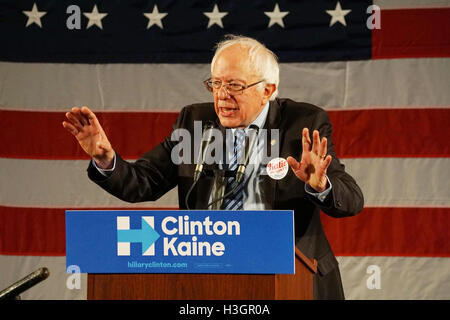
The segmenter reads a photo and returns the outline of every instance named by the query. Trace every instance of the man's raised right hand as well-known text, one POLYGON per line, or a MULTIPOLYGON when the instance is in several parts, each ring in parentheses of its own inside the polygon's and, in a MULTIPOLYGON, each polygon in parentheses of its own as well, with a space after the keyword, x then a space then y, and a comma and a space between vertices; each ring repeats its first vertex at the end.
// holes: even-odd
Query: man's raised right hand
POLYGON ((98 167, 105 169, 112 168, 114 156, 115 153, 108 139, 95 114, 90 109, 83 105, 82 109, 75 107, 70 110, 72 111, 65 113, 67 120, 62 122, 63 127, 75 137, 82 148, 82 149, 94 159, 98 167))

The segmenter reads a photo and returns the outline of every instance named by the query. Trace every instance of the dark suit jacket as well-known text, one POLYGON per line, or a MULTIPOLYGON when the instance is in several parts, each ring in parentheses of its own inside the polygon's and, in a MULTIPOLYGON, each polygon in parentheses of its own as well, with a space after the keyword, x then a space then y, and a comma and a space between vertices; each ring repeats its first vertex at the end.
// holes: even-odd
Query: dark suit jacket
MULTIPOLYGON (((308 257, 317 259, 319 273, 315 280, 315 298, 344 298, 339 273, 338 264, 325 235, 320 218, 320 210, 333 217, 343 217, 355 215, 363 209, 363 195, 355 180, 345 172, 335 153, 332 138, 332 127, 326 112, 320 108, 306 103, 298 103, 288 99, 276 99, 270 103, 265 129, 280 129, 280 157, 286 158, 291 155, 299 161, 302 151, 301 134, 304 127, 309 128, 311 134, 314 129, 319 130, 320 136, 328 139, 328 152, 333 159, 327 171, 327 175, 332 185, 332 190, 323 203, 304 192, 305 184, 293 174, 291 169, 282 180, 273 180, 268 176, 264 176, 265 181, 263 185, 264 199, 267 208, 295 210, 295 230, 296 246, 308 257), (334 275, 326 277, 334 271, 334 275)), ((171 160, 171 151, 177 142, 171 141, 169 136, 160 144, 132 164, 125 161, 118 155, 115 169, 110 177, 105 178, 91 165, 88 169, 89 177, 108 192, 125 201, 134 202, 156 200, 172 188, 178 185, 179 209, 185 209, 184 199, 193 181, 194 164, 186 164, 174 165, 171 160)), ((215 120, 219 129, 224 131, 215 112, 212 102, 188 106, 183 108, 173 128, 184 128, 193 133, 195 121, 215 120)), ((205 177, 200 180, 190 196, 189 208, 206 209, 213 183, 213 178, 205 177)))

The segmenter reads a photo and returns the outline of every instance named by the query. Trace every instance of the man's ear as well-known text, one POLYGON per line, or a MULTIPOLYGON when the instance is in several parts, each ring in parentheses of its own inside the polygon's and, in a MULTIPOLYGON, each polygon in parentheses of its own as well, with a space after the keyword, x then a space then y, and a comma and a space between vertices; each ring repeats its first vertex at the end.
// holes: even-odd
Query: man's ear
POLYGON ((264 90, 264 101, 265 103, 269 100, 272 95, 276 90, 276 84, 266 84, 264 90))

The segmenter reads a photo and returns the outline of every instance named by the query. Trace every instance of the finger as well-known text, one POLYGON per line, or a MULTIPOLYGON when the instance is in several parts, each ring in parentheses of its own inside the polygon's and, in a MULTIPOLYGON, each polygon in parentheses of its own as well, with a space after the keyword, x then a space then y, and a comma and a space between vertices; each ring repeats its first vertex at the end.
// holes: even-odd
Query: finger
POLYGON ((319 152, 319 156, 323 159, 325 159, 325 157, 327 154, 327 138, 325 137, 323 137, 321 142, 320 143, 319 152))
POLYGON ((89 124, 87 119, 82 113, 80 109, 76 107, 73 107, 72 109, 72 113, 76 116, 80 123, 84 126, 89 124))
POLYGON ((90 124, 93 124, 98 127, 101 127, 99 122, 96 116, 87 106, 83 106, 81 109, 82 114, 85 116, 90 124))
POLYGON ((313 139, 312 152, 320 156, 319 151, 320 143, 320 139, 319 132, 316 130, 314 130, 313 133, 313 139))
POLYGON ((287 159, 286 159, 289 165, 292 169, 294 171, 299 170, 300 168, 300 164, 297 160, 290 156, 288 156, 287 159))
POLYGON ((78 130, 82 130, 83 128, 83 126, 80 122, 80 121, 76 115, 72 112, 67 112, 66 114, 66 118, 70 121, 73 126, 75 126, 78 130))
POLYGON ((332 156, 331 155, 327 155, 322 164, 322 168, 326 173, 326 171, 330 164, 332 160, 332 156))
POLYGON ((65 121, 63 121, 62 124, 65 129, 73 135, 75 136, 77 135, 79 131, 70 123, 65 121))
POLYGON ((308 174, 305 171, 304 164, 303 162, 299 162, 295 159, 292 157, 288 157, 287 159, 288 163, 296 177, 305 182, 306 182, 308 178, 308 174))
POLYGON ((309 132, 308 128, 304 128, 302 132, 302 146, 303 154, 310 151, 311 141, 309 136, 309 132))
POLYGON ((70 112, 73 116, 77 118, 81 125, 84 125, 83 118, 82 120, 83 117, 79 108, 77 107, 73 107, 70 112))

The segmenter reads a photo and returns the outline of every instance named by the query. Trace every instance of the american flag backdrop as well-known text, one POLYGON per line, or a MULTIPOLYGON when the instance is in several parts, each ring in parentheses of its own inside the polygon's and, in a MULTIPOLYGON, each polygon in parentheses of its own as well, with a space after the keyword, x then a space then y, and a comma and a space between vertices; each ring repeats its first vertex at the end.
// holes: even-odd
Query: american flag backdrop
POLYGON ((86 299, 87 281, 83 273, 80 289, 69 289, 65 282, 65 209, 144 208, 177 208, 177 194, 175 189, 154 203, 127 204, 107 194, 87 178, 88 159, 74 139, 60 124, 70 107, 87 105, 97 114, 115 150, 126 159, 134 160, 159 143, 169 132, 181 108, 185 105, 213 100, 201 84, 209 75, 213 47, 226 33, 240 34, 256 38, 277 54, 280 61, 280 96, 319 105, 328 111, 334 128, 333 138, 338 156, 362 188, 365 198, 365 210, 356 217, 337 219, 321 215, 329 241, 339 261, 346 299, 450 299, 450 58, 450 0, 298 0, 213 1, 185 0, 107 0, 0 0, 0 290, 42 266, 50 268, 50 278, 21 295, 23 299, 86 299))

